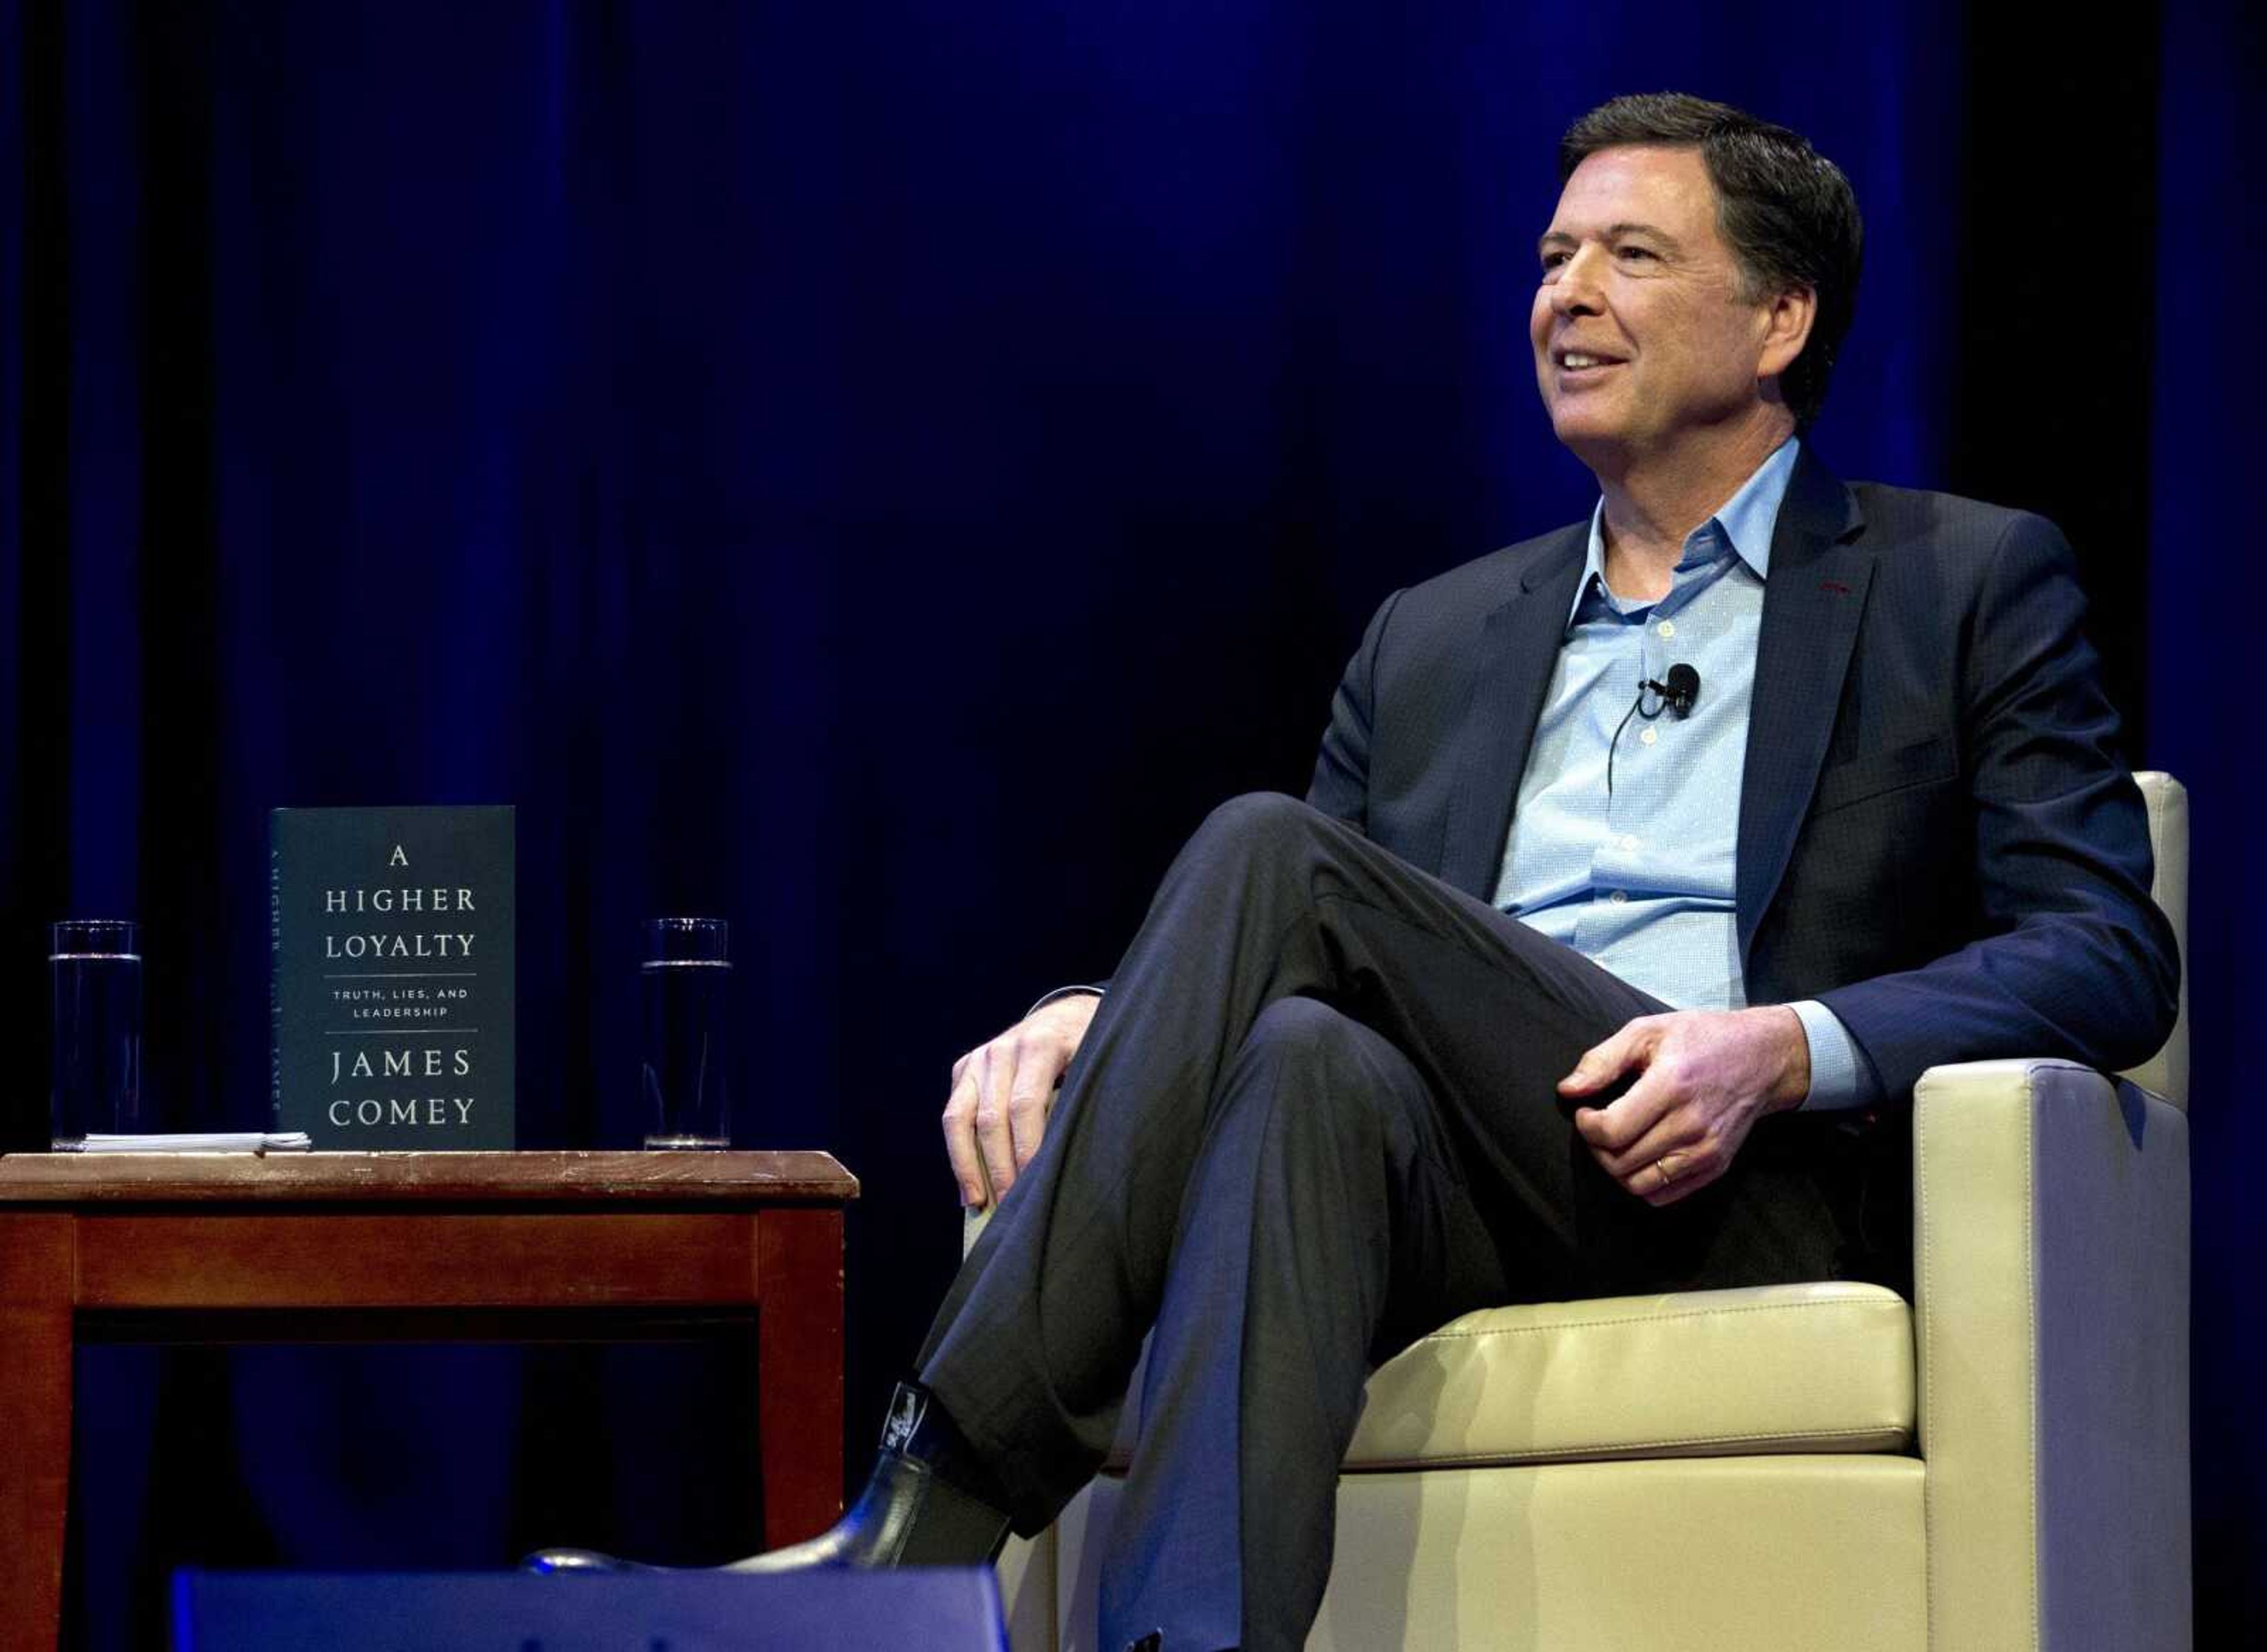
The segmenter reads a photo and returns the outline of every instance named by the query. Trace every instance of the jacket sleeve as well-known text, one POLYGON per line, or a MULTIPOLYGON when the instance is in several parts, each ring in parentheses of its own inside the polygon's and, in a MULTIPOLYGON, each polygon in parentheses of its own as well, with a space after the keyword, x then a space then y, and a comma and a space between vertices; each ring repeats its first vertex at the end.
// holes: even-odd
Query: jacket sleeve
POLYGON ((1367 833, 1369 752, 1378 669, 1378 654, 1393 613, 1404 592, 1398 591, 1388 597, 1373 617, 1337 688, 1306 800, 1311 807, 1367 833))
POLYGON ((2019 1054, 2065 1055, 2109 1071, 2143 1061, 2168 1034, 2177 1011, 2178 953, 2170 927, 2151 897, 2152 860, 2143 801, 2115 745, 2117 720, 2099 685, 2096 658, 2081 629, 2084 606, 2068 545, 2050 522, 2018 515, 1999 537, 1967 616, 1957 682, 1982 930, 1977 939, 1922 966, 1817 993, 1867 1054, 1889 1095, 1905 1094, 1928 1065, 2019 1054))

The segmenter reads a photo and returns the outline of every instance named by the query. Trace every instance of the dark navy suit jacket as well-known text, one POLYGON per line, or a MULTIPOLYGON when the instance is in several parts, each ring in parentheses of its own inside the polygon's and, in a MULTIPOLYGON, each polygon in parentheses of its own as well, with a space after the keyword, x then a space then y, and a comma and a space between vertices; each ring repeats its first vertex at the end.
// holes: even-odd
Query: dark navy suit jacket
MULTIPOLYGON (((2044 518, 1940 494, 1838 481, 1805 446, 1779 514, 1766 584, 1738 822, 1736 923, 1750 1003, 1819 998, 1844 1021, 1891 1098, 1903 1098, 1926 1066, 1975 1058, 2059 1054, 2111 1070, 2145 1060, 2168 1036, 2176 1010, 2176 944, 2148 893, 2152 865, 2142 800, 2113 744, 2117 722, 2100 687, 2069 547, 2044 518)), ((1308 800, 1409 862, 1484 899, 1492 898, 1516 792, 1584 562, 1587 522, 1500 551, 1392 596, 1373 619, 1337 693, 1308 800)))

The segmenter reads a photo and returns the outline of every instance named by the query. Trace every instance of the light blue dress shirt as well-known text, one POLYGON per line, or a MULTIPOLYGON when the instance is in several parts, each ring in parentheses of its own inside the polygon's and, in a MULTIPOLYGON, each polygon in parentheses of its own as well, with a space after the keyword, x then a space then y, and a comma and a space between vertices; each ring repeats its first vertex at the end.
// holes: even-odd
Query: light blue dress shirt
MULTIPOLYGON (((1675 1008, 1726 1010, 1746 1006, 1735 902, 1737 823, 1756 656, 1773 531, 1800 448, 1790 437, 1720 510, 1686 537, 1669 592, 1654 602, 1618 598, 1605 585, 1602 500, 1592 518, 1586 564, 1521 784, 1494 897, 1498 907, 1675 1008), (1698 670, 1701 689, 1683 717, 1638 687, 1682 662, 1698 670)), ((1879 1099, 1878 1084, 1844 1024, 1823 1003, 1794 1002, 1810 1048, 1809 1109, 1860 1106, 1879 1099)))

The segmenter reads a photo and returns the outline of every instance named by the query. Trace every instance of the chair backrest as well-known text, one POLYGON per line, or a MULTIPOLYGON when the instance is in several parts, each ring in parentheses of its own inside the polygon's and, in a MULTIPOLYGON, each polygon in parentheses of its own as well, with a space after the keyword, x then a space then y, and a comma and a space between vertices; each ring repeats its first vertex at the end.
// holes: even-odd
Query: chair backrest
POLYGON ((2152 894, 2170 921, 2178 943, 2182 966, 2178 1019, 2166 1044, 2153 1057, 2122 1075, 2186 1111, 2189 1088, 2189 1005, 2188 957, 2189 823, 2187 790, 2178 781, 2162 772, 2143 771, 2135 775, 2145 801, 2155 863, 2152 894))

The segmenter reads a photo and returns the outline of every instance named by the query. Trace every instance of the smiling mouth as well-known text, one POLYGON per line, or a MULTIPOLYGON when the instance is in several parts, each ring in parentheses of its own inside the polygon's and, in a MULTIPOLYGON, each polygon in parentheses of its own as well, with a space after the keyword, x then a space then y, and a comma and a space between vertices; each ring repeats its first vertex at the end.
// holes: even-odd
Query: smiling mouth
POLYGON ((1552 359, 1561 372, 1579 376, 1624 363, 1622 358, 1575 349, 1559 349, 1552 352, 1552 359))

